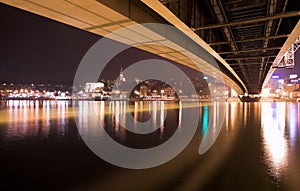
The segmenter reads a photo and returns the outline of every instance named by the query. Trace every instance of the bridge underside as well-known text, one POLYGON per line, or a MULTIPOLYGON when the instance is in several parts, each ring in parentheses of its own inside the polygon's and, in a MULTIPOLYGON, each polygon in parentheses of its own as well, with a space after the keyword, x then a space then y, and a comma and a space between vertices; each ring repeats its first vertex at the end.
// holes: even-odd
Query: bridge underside
MULTIPOLYGON (((103 36, 105 36, 121 28, 139 23, 161 23, 173 25, 194 41, 198 46, 203 48, 210 54, 215 57, 222 73, 222 77, 228 85, 235 88, 238 93, 248 92, 251 93, 259 93, 262 85, 278 53, 289 35, 296 25, 299 19, 299 5, 296 1, 280 0, 239 0, 235 1, 207 0, 203 1, 189 0, 163 0, 159 1, 149 0, 124 0, 120 1, 114 0, 54 0, 50 1, 30 0, 0 0, 4 3, 87 31, 103 36)), ((197 68, 189 59, 185 59, 183 55, 174 50, 155 46, 143 46, 139 45, 138 48, 161 56, 192 68, 197 68)), ((213 73, 217 70, 212 68, 208 73, 213 73)))
POLYGON ((284 0, 207 0, 203 1, 189 0, 160 0, 163 4, 212 47, 215 51, 219 53, 235 71, 245 84, 250 93, 259 93, 269 70, 271 69, 277 55, 299 20, 300 3, 298 1, 284 0))

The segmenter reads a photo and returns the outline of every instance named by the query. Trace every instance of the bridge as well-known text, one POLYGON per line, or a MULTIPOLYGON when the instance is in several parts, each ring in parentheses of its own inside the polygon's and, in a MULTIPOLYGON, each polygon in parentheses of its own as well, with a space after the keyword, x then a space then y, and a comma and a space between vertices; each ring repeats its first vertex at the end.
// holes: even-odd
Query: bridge
MULTIPOLYGON (((138 44, 132 39, 119 37, 115 39, 143 50, 150 52, 195 69, 201 66, 203 72, 217 77, 221 76, 225 83, 232 87, 239 93, 259 94, 263 87, 277 67, 293 67, 286 62, 289 50, 300 35, 300 6, 297 0, 174 0, 60 0, 43 1, 39 0, 0 0, 2 3, 34 13, 98 35, 105 36, 119 29, 141 23, 159 23, 172 25, 182 32, 191 42, 195 46, 191 49, 184 47, 178 49, 176 44, 169 46, 171 42, 160 43, 159 46, 147 45, 143 43, 138 44), (195 47, 206 51, 216 59, 218 68, 210 66, 209 61, 202 58, 192 51, 195 47), (186 57, 186 52, 193 56, 194 60, 186 57)), ((145 36, 153 36, 149 30, 145 30, 145 36)), ((142 34, 135 34, 142 38, 142 34)), ((158 39, 150 39, 156 41, 158 39)))

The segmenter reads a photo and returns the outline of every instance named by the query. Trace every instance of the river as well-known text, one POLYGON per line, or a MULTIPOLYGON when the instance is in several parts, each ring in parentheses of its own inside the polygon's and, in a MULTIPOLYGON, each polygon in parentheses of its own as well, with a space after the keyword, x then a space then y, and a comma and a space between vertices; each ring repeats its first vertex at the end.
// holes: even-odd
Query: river
MULTIPOLYGON (((218 103, 190 103, 186 106, 180 102, 171 102, 155 101, 145 102, 107 101, 35 101, 17 100, 5 101, 1 100, 0 111, 0 170, 1 174, 0 185, 3 190, 130 190, 227 190, 300 190, 300 178, 299 103, 287 102, 223 103, 224 109, 220 111, 218 103), (88 124, 96 115, 104 131, 115 141, 124 146, 137 149, 147 149, 163 144, 172 137, 177 129, 185 128, 183 116, 185 112, 195 110, 199 115, 199 122, 195 134, 190 142, 183 151, 170 161, 152 168, 142 169, 130 169, 119 167, 101 159, 87 145, 82 137, 82 131, 92 132, 92 128, 88 124), (131 115, 136 121, 144 122, 148 120, 153 127, 153 133, 137 137, 134 132, 126 130, 122 125, 126 124, 127 114, 131 115), (199 147, 210 127, 215 129, 215 123, 221 123, 220 134, 216 129, 215 136, 216 140, 206 153, 199 154, 199 147), (220 120, 215 119, 221 114, 225 117, 220 120)), ((133 129, 138 129, 136 123, 132 123, 133 129)))

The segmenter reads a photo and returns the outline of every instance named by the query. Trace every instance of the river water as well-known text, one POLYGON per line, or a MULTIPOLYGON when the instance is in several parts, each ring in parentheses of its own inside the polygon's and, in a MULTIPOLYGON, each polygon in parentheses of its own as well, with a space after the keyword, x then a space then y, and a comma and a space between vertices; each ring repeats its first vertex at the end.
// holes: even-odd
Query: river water
MULTIPOLYGON (((181 103, 156 101, 146 102, 102 101, 95 102, 91 101, 74 102, 70 101, 25 101, 12 100, 10 101, 1 101, 0 110, 0 170, 1 174, 0 183, 1 190, 169 190, 296 190, 300 190, 300 171, 299 110, 300 104, 291 102, 223 103, 225 109, 219 110, 219 103, 189 103, 187 107, 181 103), (181 153, 167 163, 149 169, 127 169, 113 165, 98 157, 85 143, 80 132, 85 131, 93 131, 87 122, 92 121, 96 115, 99 120, 95 122, 100 124, 108 135, 115 141, 124 146, 139 149, 152 148, 164 143, 173 136, 177 128, 183 128, 183 114, 189 110, 197 110, 199 115, 199 123, 195 134, 191 141, 181 153), (134 132, 128 131, 122 127, 128 113, 137 121, 143 122, 148 121, 153 125, 153 133, 143 136, 136 136, 134 132), (210 124, 221 123, 220 133, 216 132, 215 141, 208 151, 199 154, 199 147, 209 129, 216 126, 210 124), (225 117, 220 121, 215 118, 221 114, 225 117)), ((136 127, 136 123, 132 123, 133 129, 136 127)))

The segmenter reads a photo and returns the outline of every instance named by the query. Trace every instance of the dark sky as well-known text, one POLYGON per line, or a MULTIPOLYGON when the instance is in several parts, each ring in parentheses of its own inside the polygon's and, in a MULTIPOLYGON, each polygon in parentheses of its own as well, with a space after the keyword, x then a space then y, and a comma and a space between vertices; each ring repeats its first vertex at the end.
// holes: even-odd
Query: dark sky
POLYGON ((0 33, 1 42, 0 51, 0 81, 27 82, 66 82, 68 83, 75 73, 78 64, 85 53, 100 37, 54 21, 23 11, 10 7, 0 3, 0 24, 1 28, 0 33))
MULTIPOLYGON (((100 36, 74 28, 52 20, 8 6, 4 4, 0 3, 0 24, 1 28, 0 33, 0 82, 31 83, 63 83, 72 84, 74 75, 79 64, 86 51, 96 42, 101 38, 100 36)), ((121 66, 125 67, 135 62, 148 58, 158 58, 157 56, 137 50, 129 50, 125 53, 121 53, 119 57, 116 57, 104 77, 106 79, 115 79, 120 70, 121 66)), ((179 66, 191 77, 202 75, 183 66, 179 66)), ((284 72, 294 73, 292 70, 284 72)), ((300 57, 300 51, 296 54, 300 57)), ((300 68, 299 63, 296 69, 300 68)))

